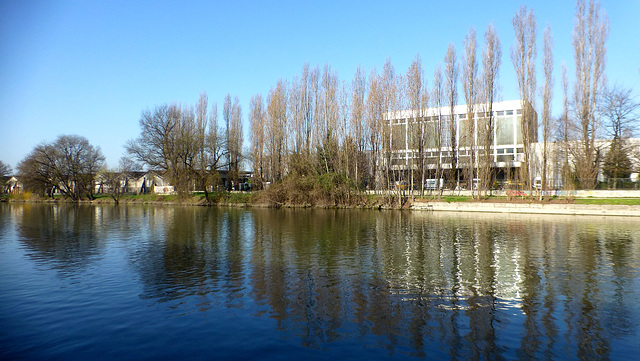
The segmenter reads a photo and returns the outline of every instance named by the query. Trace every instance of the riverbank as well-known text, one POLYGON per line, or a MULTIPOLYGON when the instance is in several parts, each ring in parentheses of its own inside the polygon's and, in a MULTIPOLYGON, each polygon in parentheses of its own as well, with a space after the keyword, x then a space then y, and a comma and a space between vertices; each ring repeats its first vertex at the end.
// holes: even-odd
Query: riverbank
MULTIPOLYGON (((349 205, 339 205, 327 203, 313 204, 306 203, 302 204, 289 203, 285 204, 278 204, 270 203, 252 193, 219 193, 208 201, 201 195, 194 195, 184 198, 180 198, 174 195, 129 195, 121 198, 119 204, 165 205, 190 206, 254 207, 269 208, 337 208, 405 210, 455 212, 542 214, 616 216, 633 217, 640 217, 640 198, 575 198, 555 197, 551 200, 539 201, 533 198, 525 197, 492 197, 479 201, 475 201, 465 196, 446 196, 439 199, 421 198, 407 199, 403 202, 394 201, 390 203, 388 197, 371 195, 361 199, 361 203, 349 205)), ((93 200, 72 201, 64 198, 14 197, 9 198, 5 197, 3 201, 11 202, 99 204, 116 204, 111 197, 100 197, 93 200)))
POLYGON ((470 212, 501 213, 540 214, 575 215, 623 216, 628 217, 640 217, 640 205, 600 204, 551 203, 532 202, 528 203, 498 202, 450 202, 436 201, 416 200, 411 204, 410 209, 420 211, 470 212))

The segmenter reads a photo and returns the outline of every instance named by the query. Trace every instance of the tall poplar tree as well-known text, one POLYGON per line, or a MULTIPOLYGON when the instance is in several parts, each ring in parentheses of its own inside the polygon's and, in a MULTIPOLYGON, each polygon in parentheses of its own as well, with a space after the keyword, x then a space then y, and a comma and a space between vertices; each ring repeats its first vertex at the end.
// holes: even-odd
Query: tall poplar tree
POLYGON ((445 65, 445 95, 447 104, 449 108, 448 123, 448 134, 449 158, 451 166, 451 172, 449 176, 449 182, 454 183, 451 188, 455 188, 459 182, 459 175, 457 171, 458 163, 457 134, 457 126, 455 110, 457 103, 458 94, 457 90, 458 76, 459 69, 457 63, 457 58, 455 46, 451 43, 448 48, 444 61, 445 65))
POLYGON ((573 100, 579 133, 579 139, 580 147, 574 151, 575 155, 576 170, 581 186, 586 189, 593 189, 597 183, 597 176, 601 159, 601 153, 595 142, 599 123, 596 108, 599 102, 605 82, 606 42, 609 32, 609 25, 608 18, 600 10, 600 4, 590 0, 587 7, 584 0, 578 0, 576 4, 575 23, 572 40, 574 51, 576 74, 573 100))
POLYGON ((467 174, 467 182, 472 194, 473 199, 476 197, 473 181, 475 179, 476 155, 476 121, 477 85, 477 70, 478 72, 477 57, 476 34, 475 29, 471 28, 465 37, 465 50, 462 61, 462 77, 463 91, 466 103, 466 118, 462 121, 465 125, 464 133, 460 134, 461 146, 466 146, 465 155, 467 174))
POLYGON ((481 87, 484 118, 479 128, 479 141, 483 149, 480 162, 482 166, 480 174, 480 188, 486 193, 491 188, 493 177, 493 172, 492 167, 494 163, 494 157, 492 149, 494 141, 494 134, 495 124, 493 110, 493 103, 497 99, 499 86, 498 81, 502 55, 500 41, 494 26, 490 23, 485 33, 485 48, 482 53, 482 66, 481 87))
POLYGON ((543 48, 544 53, 543 58, 544 80, 544 84, 542 92, 542 130, 543 140, 541 189, 540 200, 543 196, 547 191, 548 187, 547 173, 548 167, 548 142, 550 137, 551 131, 550 116, 551 118, 551 102, 553 86, 553 40, 550 26, 546 26, 544 33, 543 48))
POLYGON ((520 94, 522 111, 520 119, 520 125, 523 145, 524 155, 523 163, 520 169, 520 179, 528 190, 530 185, 531 149, 531 143, 534 141, 537 130, 535 127, 534 109, 536 85, 535 61, 536 57, 536 20, 535 15, 532 9, 528 10, 524 4, 514 16, 512 22, 515 34, 515 42, 511 49, 511 58, 515 71, 520 94))

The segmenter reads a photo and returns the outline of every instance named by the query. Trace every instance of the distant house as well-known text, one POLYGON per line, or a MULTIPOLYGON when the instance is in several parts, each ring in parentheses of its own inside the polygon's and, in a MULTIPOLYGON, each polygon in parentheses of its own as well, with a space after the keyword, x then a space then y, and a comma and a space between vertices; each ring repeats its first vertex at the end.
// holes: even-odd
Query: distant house
POLYGON ((3 177, 2 182, 3 186, 2 193, 11 194, 15 193, 19 193, 22 191, 23 187, 22 183, 14 176, 10 176, 12 177, 3 177))
POLYGON ((247 191, 251 190, 251 184, 252 172, 246 171, 242 171, 238 172, 238 176, 236 180, 229 179, 229 175, 227 170, 219 170, 221 181, 225 189, 229 191, 247 191))
MULTIPOLYGON (((132 188, 135 188, 135 193, 142 194, 156 192, 156 187, 160 187, 163 191, 165 187, 169 187, 173 188, 169 182, 165 178, 165 172, 159 171, 151 170, 137 175, 137 177, 133 183, 132 188)), ((167 193, 168 191, 160 193, 167 193)))
MULTIPOLYGON (((121 186, 122 188, 122 193, 135 194, 145 194, 154 192, 156 187, 169 187, 174 188, 165 179, 164 172, 150 170, 152 171, 146 171, 128 172, 128 177, 121 186)), ((95 184, 95 193, 99 194, 102 193, 109 193, 111 190, 105 175, 100 174, 96 177, 95 184)))

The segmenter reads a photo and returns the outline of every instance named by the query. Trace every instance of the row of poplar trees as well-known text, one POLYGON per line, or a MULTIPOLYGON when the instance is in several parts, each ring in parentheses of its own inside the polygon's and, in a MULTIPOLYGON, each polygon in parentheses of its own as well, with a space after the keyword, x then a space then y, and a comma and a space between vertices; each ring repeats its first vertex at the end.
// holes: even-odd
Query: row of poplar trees
MULTIPOLYGON (((429 88, 419 54, 415 58, 406 73, 398 74, 388 58, 380 73, 374 68, 367 74, 363 67, 358 67, 351 81, 341 81, 328 63, 323 69, 305 64, 301 74, 289 82, 280 79, 264 98, 260 93, 252 97, 249 111, 251 147, 249 157, 253 166, 257 186, 264 182, 278 182, 290 174, 340 173, 371 189, 389 189, 400 180, 413 184, 419 182, 424 186, 426 163, 424 148, 428 137, 436 138, 436 144, 450 146, 455 155, 455 127, 443 123, 430 135, 423 130, 410 134, 409 144, 418 154, 417 166, 410 176, 392 171, 391 163, 391 134, 385 115, 404 109, 411 109, 414 120, 421 117, 421 109, 436 107, 450 109, 448 121, 453 122, 453 108, 458 104, 460 87, 470 116, 480 112, 489 116, 482 124, 484 137, 470 146, 474 149, 490 148, 494 124, 491 104, 498 99, 498 82, 502 56, 500 40, 493 26, 489 24, 484 35, 484 44, 479 55, 476 32, 472 27, 466 35, 460 60, 452 43, 444 56, 444 64, 436 67, 429 88)), ((563 116, 551 120, 551 105, 553 82, 553 39, 549 25, 545 28, 543 39, 543 86, 536 84, 537 26, 534 11, 522 6, 512 19, 515 41, 511 46, 510 57, 516 74, 523 111, 521 130, 532 129, 534 117, 529 113, 538 108, 543 146, 543 185, 547 184, 550 139, 564 141, 567 164, 573 162, 572 173, 582 180, 582 187, 593 188, 599 167, 600 157, 595 142, 599 123, 596 109, 605 83, 604 75, 608 21, 597 3, 577 0, 573 41, 576 78, 572 96, 568 91, 564 64, 562 71, 564 98, 563 116), (540 93, 541 107, 536 105, 540 93)), ((485 190, 491 186, 491 157, 473 151, 466 179, 481 178, 480 188, 485 190)), ((523 131, 525 162, 518 175, 527 188, 531 186, 531 143, 534 132, 523 131)), ((462 167, 458 159, 453 159, 458 168, 462 167)), ((464 129, 470 134, 474 134, 476 129, 464 129)))
MULTIPOLYGON (((494 122, 491 106, 499 97, 499 76, 502 59, 502 45, 492 24, 485 31, 483 44, 479 46, 475 30, 471 28, 465 37, 463 53, 459 56, 454 45, 449 45, 442 64, 435 67, 429 87, 420 56, 416 56, 406 73, 398 73, 388 58, 380 73, 374 68, 367 72, 359 66, 350 81, 340 80, 335 70, 327 63, 322 69, 305 64, 300 75, 290 81, 278 80, 265 97, 258 93, 250 99, 248 117, 250 123, 248 149, 243 150, 242 110, 237 98, 232 102, 228 94, 224 103, 224 127, 218 127, 216 104, 209 108, 205 93, 195 106, 165 105, 143 113, 141 121, 142 134, 127 145, 128 152, 151 168, 165 170, 179 191, 206 190, 218 182, 216 170, 228 170, 228 179, 237 181, 243 164, 253 167, 253 189, 262 189, 267 183, 281 182, 288 176, 319 176, 332 173, 348 179, 360 187, 375 190, 395 189, 398 184, 410 184, 411 188, 424 190, 425 176, 434 177, 433 171, 427 176, 427 143, 449 148, 453 157, 449 161, 465 171, 462 176, 467 179, 480 179, 478 195, 490 188, 493 181, 491 147, 494 122), (389 115, 402 110, 410 110, 409 122, 424 118, 424 109, 431 107, 442 110, 436 128, 414 127, 407 140, 418 159, 410 172, 395 170, 392 166, 392 132, 388 122, 389 115), (470 118, 479 113, 485 114, 478 130, 472 117, 467 123, 471 129, 460 129, 466 134, 480 134, 477 141, 471 137, 471 155, 462 162, 456 155, 456 130, 453 109, 460 102, 459 87, 470 118)), ((525 159, 518 176, 526 189, 531 187, 532 154, 531 144, 538 129, 526 132, 534 126, 532 112, 538 110, 542 147, 542 185, 546 188, 551 139, 562 145, 562 153, 565 158, 565 182, 580 178, 582 188, 594 188, 602 156, 595 141, 601 124, 598 111, 605 85, 605 61, 608 20, 594 1, 577 0, 573 40, 576 80, 570 94, 564 64, 562 70, 564 109, 560 118, 551 119, 551 105, 553 82, 553 39, 549 25, 545 28, 543 39, 543 86, 536 84, 537 26, 534 11, 522 6, 512 18, 515 40, 510 49, 510 57, 516 74, 522 105, 522 124, 525 159)), ((444 176, 452 186, 459 182, 460 172, 446 172, 438 161, 435 177, 444 176)))

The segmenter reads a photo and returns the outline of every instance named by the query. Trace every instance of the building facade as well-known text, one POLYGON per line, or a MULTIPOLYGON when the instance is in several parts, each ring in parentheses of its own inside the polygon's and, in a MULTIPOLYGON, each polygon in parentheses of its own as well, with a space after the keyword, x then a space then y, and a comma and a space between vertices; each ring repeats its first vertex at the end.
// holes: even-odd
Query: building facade
MULTIPOLYGON (((525 149, 522 128, 523 107, 520 99, 493 103, 491 107, 484 104, 474 105, 472 114, 468 114, 468 105, 458 105, 454 107, 452 115, 449 107, 432 108, 417 110, 410 110, 388 113, 387 123, 389 127, 390 168, 398 172, 406 173, 420 169, 425 169, 428 178, 440 178, 436 170, 456 174, 455 179, 464 179, 463 169, 482 166, 487 142, 487 130, 491 133, 488 139, 491 165, 494 169, 494 177, 499 180, 508 178, 515 170, 528 164, 525 160, 525 149)), ((537 143, 537 115, 531 106, 527 105, 527 110, 529 143, 537 143)))

